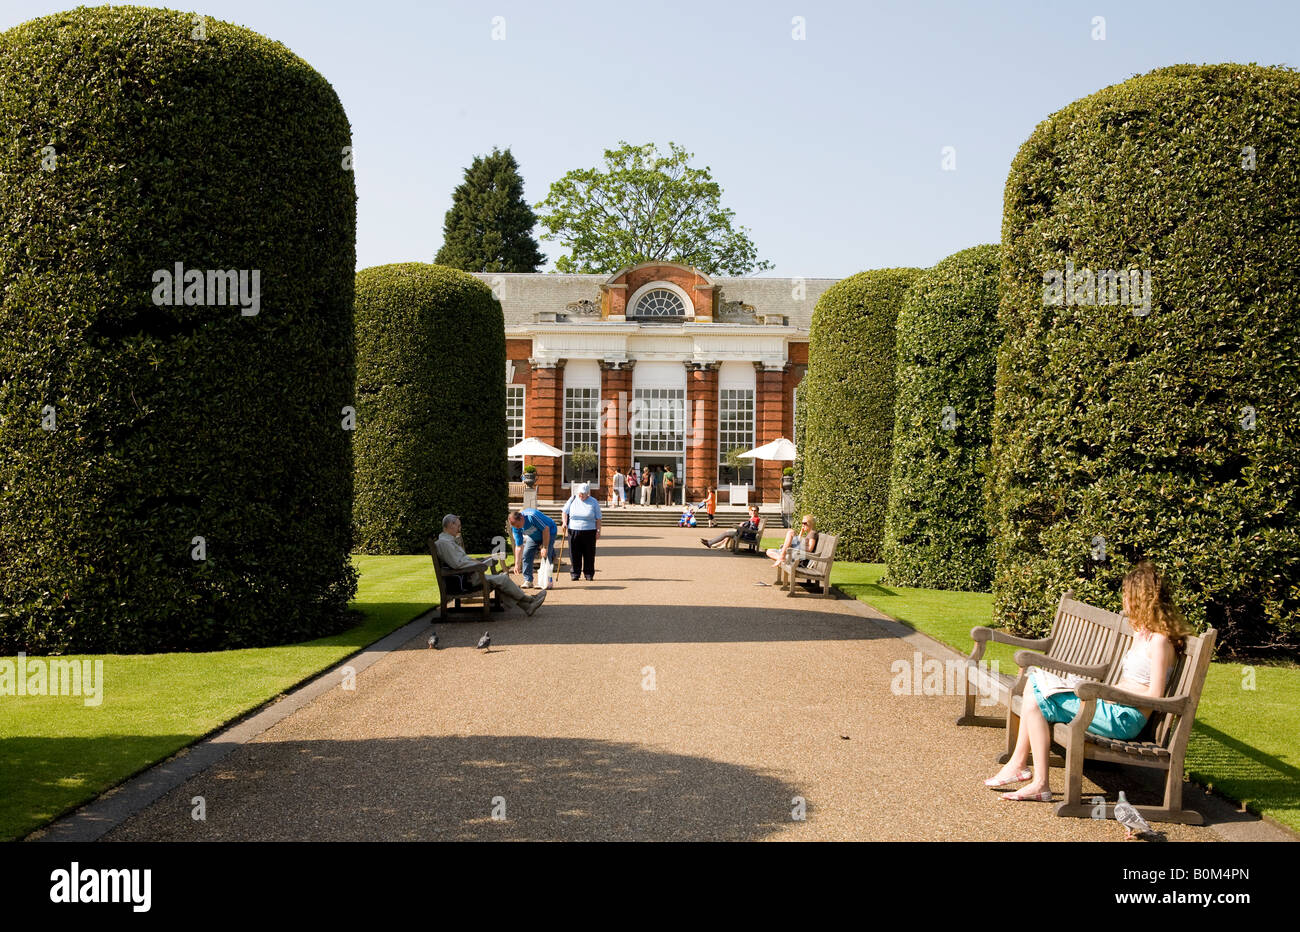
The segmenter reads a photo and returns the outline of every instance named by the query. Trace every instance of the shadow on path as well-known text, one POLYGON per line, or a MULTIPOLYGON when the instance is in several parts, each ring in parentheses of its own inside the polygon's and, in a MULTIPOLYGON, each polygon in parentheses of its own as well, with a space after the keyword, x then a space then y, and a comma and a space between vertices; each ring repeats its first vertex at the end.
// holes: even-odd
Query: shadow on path
POLYGON ((292 841, 441 840, 758 840, 789 823, 794 786, 744 767, 614 741, 520 736, 460 736, 250 743, 109 834, 105 840, 275 840, 292 841), (192 797, 205 797, 206 822, 191 819, 192 797), (504 822, 492 816, 504 805, 504 822))

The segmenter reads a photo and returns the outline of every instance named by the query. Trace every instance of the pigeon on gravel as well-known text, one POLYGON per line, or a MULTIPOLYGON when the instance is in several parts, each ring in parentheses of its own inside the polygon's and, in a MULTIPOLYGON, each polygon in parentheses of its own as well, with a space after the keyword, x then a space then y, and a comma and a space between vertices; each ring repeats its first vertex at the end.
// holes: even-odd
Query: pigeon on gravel
POLYGON ((477 643, 477 648, 481 650, 485 650, 490 648, 491 640, 490 633, 486 632, 477 643))
POLYGON ((1114 807, 1114 819, 1125 827, 1126 833, 1125 837, 1128 841, 1136 836, 1142 836, 1151 832, 1151 827, 1140 814, 1134 806, 1127 801, 1124 791, 1120 790, 1118 796, 1118 801, 1114 807))
POLYGON ((431 649, 438 649, 439 639, 435 630, 428 639, 428 647, 431 649))

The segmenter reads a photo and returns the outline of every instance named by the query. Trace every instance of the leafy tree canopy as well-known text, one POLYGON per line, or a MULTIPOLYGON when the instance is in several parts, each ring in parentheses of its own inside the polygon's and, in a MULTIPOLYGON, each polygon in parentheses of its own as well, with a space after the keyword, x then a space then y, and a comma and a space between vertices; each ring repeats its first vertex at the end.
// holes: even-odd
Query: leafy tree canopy
POLYGON ((550 211, 539 218, 546 231, 541 238, 559 242, 571 252, 556 261, 557 271, 567 273, 612 273, 624 267, 650 261, 668 261, 691 265, 708 274, 742 275, 772 268, 771 262, 760 261, 746 228, 733 226, 734 212, 721 206, 721 187, 712 179, 709 167, 695 168, 688 163, 694 156, 670 141, 670 154, 662 155, 654 144, 636 146, 620 141, 620 148, 604 152, 605 168, 575 169, 553 184, 546 199, 535 206, 550 211))

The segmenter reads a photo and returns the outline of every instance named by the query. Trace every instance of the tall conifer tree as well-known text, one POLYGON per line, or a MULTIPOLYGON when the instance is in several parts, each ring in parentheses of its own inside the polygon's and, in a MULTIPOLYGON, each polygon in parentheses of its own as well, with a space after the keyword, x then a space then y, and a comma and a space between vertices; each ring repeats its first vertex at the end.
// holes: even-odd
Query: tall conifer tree
POLYGON ((447 211, 444 222, 444 242, 434 261, 438 264, 473 272, 535 272, 545 259, 532 232, 536 216, 523 197, 523 182, 515 159, 508 148, 502 152, 494 148, 490 156, 476 156, 465 174, 465 180, 455 189, 452 207, 447 211))

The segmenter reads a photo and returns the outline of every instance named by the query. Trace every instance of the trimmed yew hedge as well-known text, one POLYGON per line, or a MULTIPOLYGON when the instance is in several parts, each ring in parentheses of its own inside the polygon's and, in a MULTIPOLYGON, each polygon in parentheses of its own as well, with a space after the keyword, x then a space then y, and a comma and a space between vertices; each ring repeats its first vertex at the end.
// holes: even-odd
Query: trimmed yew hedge
POLYGON ((891 585, 988 592, 992 576, 985 498, 999 330, 997 325, 1000 248, 994 244, 959 251, 921 274, 910 289, 897 320, 897 390, 889 507, 883 552, 891 585))
POLYGON ((1119 582, 1135 560, 1148 556, 1169 572, 1178 604, 1197 626, 1214 625, 1229 648, 1252 649, 1300 641, 1300 273, 1300 155, 1300 75, 1288 70, 1227 64, 1162 68, 1077 101, 1041 123, 1014 159, 1005 192, 1001 315, 1006 338, 999 355, 992 503, 996 549, 996 612, 1019 631, 1043 631, 1063 588, 1114 611, 1120 608, 1119 582), (1083 269, 1150 271, 1151 309, 1089 302, 1083 269), (1075 266, 1074 299, 1049 287, 1068 261, 1075 266))
POLYGON ((383 554, 428 552, 427 537, 439 535, 444 514, 460 515, 467 550, 486 553, 503 528, 508 514, 508 470, 505 413, 505 343, 503 311, 487 284, 467 272, 423 263, 405 263, 365 269, 356 275, 357 404, 355 530, 360 552, 383 554))
POLYGON ((798 390, 804 407, 802 423, 804 442, 800 455, 797 511, 814 514, 820 530, 840 536, 837 559, 874 562, 880 559, 888 501, 894 424, 895 374, 895 322, 905 294, 920 269, 889 269, 863 272, 835 284, 819 298, 811 323, 808 371, 798 390))
POLYGON ((264 645, 316 637, 344 628, 357 577, 350 563, 351 454, 339 412, 351 400, 355 197, 352 173, 340 166, 351 128, 331 85, 281 44, 212 18, 198 24, 190 13, 117 6, 76 10, 33 20, 0 35, 0 442, 0 653, 134 652, 264 645), (260 299, 255 316, 228 302, 157 304, 155 274, 178 264, 189 270, 242 270, 260 275, 260 299))

